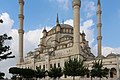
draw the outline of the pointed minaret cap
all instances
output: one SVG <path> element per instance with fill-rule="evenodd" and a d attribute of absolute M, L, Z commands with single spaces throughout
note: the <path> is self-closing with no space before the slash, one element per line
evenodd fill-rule
<path fill-rule="evenodd" d="M 46 32 L 47 32 L 46 28 L 44 26 L 43 33 Z"/>
<path fill-rule="evenodd" d="M 98 4 L 96 5 L 101 5 L 100 0 L 98 0 Z"/>
<path fill-rule="evenodd" d="M 56 25 L 60 23 L 59 22 L 58 14 L 57 12 L 56 24 Z"/>

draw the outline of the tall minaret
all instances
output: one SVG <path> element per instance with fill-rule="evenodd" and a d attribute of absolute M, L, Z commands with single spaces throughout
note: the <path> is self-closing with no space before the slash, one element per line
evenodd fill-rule
<path fill-rule="evenodd" d="M 101 48 L 102 45 L 101 40 L 102 42 L 101 29 L 102 25 L 101 20 L 101 16 L 102 12 L 101 9 L 101 5 L 100 0 L 98 0 L 97 9 L 97 15 L 98 19 L 97 17 L 98 21 L 97 27 L 98 31 L 98 35 L 97 39 L 98 43 L 98 58 L 101 58 L 102 57 L 102 53 Z"/>
<path fill-rule="evenodd" d="M 72 4 L 73 10 L 74 20 L 73 24 L 74 30 L 73 34 L 74 38 L 73 50 L 73 54 L 80 54 L 80 13 L 81 1 L 79 0 L 72 0 Z"/>
<path fill-rule="evenodd" d="M 24 0 L 19 0 L 19 6 L 20 4 L 19 13 L 19 17 L 18 15 L 19 21 L 19 31 L 18 29 L 19 37 L 19 53 L 18 64 L 22 64 L 20 63 L 24 62 L 23 55 L 23 36 L 24 32 L 23 27 L 23 23 L 24 17 L 23 12 L 24 6 L 23 8 L 24 4 Z"/>

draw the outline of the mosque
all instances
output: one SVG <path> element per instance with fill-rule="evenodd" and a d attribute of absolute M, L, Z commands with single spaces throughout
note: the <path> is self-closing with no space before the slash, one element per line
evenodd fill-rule
<path fill-rule="evenodd" d="M 96 58 L 94 55 L 91 51 L 91 49 L 89 45 L 89 41 L 86 40 L 85 36 L 86 36 L 84 32 L 81 33 L 80 30 L 80 13 L 81 1 L 79 0 L 72 0 L 73 14 L 73 26 L 71 26 L 68 24 L 63 24 L 65 23 L 60 24 L 59 21 L 58 14 L 56 20 L 56 24 L 52 29 L 48 31 L 44 28 L 43 33 L 42 31 L 43 35 L 40 39 L 40 43 L 38 44 L 38 48 L 35 49 L 35 51 L 28 52 L 24 59 L 23 56 L 23 33 L 24 35 L 23 25 L 24 18 L 23 11 L 24 7 L 24 2 L 23 0 L 19 0 L 20 9 L 19 14 L 19 31 L 18 29 L 19 37 L 19 54 L 17 66 L 20 67 L 25 68 L 29 68 L 36 69 L 36 66 L 41 68 L 42 69 L 48 70 L 53 67 L 59 67 L 63 68 L 64 66 L 64 62 L 70 58 L 74 58 L 76 57 L 81 59 L 85 61 L 84 63 L 89 66 L 90 69 L 93 61 L 97 59 L 102 59 L 104 67 L 106 67 L 110 69 L 109 72 L 109 80 L 114 80 L 119 77 L 119 69 L 120 67 L 118 62 L 120 57 L 120 55 L 117 55 L 113 53 L 111 53 L 105 57 L 102 54 L 102 50 L 101 52 L 102 46 L 102 40 L 101 29 L 102 25 L 101 20 L 101 16 L 102 12 L 101 8 L 101 4 L 100 0 L 98 0 L 97 7 L 97 26 L 98 36 L 97 34 L 98 49 L 97 54 L 98 52 L 98 56 Z M 71 80 L 69 79 L 65 79 L 63 76 L 62 78 L 66 80 Z M 85 80 L 87 80 L 86 78 Z"/>

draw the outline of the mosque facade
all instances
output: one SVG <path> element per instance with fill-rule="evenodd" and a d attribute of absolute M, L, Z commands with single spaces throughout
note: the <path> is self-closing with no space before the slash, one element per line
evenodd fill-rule
<path fill-rule="evenodd" d="M 119 61 L 120 55 L 117 55 L 113 53 L 111 53 L 105 57 L 102 54 L 102 50 L 101 52 L 102 46 L 102 40 L 101 29 L 102 25 L 101 20 L 101 15 L 102 13 L 100 0 L 98 0 L 97 7 L 97 26 L 98 34 L 97 38 L 98 46 L 98 55 L 96 58 L 94 55 L 91 51 L 91 49 L 89 45 L 89 41 L 86 40 L 85 36 L 86 36 L 84 32 L 81 33 L 80 30 L 80 13 L 81 1 L 79 0 L 72 0 L 73 14 L 73 26 L 72 26 L 68 24 L 63 24 L 65 23 L 60 24 L 59 21 L 58 15 L 57 14 L 56 22 L 55 26 L 50 30 L 48 31 L 44 28 L 43 33 L 42 31 L 43 35 L 40 39 L 40 43 L 38 44 L 38 48 L 36 48 L 32 53 L 32 51 L 27 53 L 27 54 L 24 59 L 23 56 L 23 37 L 24 33 L 23 26 L 24 17 L 23 12 L 24 7 L 24 2 L 23 0 L 19 0 L 20 9 L 19 14 L 19 31 L 18 29 L 19 37 L 19 56 L 17 65 L 18 67 L 27 68 L 36 69 L 36 67 L 40 67 L 42 69 L 48 70 L 53 67 L 59 67 L 63 68 L 64 66 L 64 62 L 68 60 L 70 58 L 79 58 L 83 60 L 84 60 L 85 65 L 87 65 L 90 70 L 92 66 L 92 62 L 97 59 L 102 59 L 104 67 L 106 67 L 110 69 L 109 72 L 109 80 L 114 80 L 120 75 L 119 72 Z M 70 80 L 69 78 L 68 80 Z M 86 78 L 85 80 L 87 80 Z M 63 78 L 64 80 L 64 77 Z"/>

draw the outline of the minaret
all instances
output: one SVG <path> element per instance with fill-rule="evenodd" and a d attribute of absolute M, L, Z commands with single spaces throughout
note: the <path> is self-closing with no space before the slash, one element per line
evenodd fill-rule
<path fill-rule="evenodd" d="M 24 6 L 23 8 L 24 4 L 24 0 L 19 0 L 19 7 L 20 5 L 19 12 L 19 16 L 18 14 L 19 22 L 19 31 L 18 29 L 19 37 L 19 53 L 18 64 L 22 64 L 20 63 L 24 62 L 23 55 L 23 36 L 24 32 L 23 27 L 23 23 L 24 17 L 23 12 Z"/>
<path fill-rule="evenodd" d="M 73 54 L 80 54 L 80 13 L 81 1 L 79 0 L 72 0 L 72 4 L 73 10 L 74 20 L 73 24 L 74 30 L 73 34 L 74 38 L 73 49 Z"/>
<path fill-rule="evenodd" d="M 98 35 L 97 39 L 98 43 L 98 58 L 101 58 L 102 57 L 102 53 L 101 48 L 102 45 L 101 40 L 102 42 L 101 29 L 102 25 L 101 20 L 101 16 L 102 12 L 101 9 L 101 5 L 100 0 L 98 0 L 97 9 L 97 13 L 98 25 L 97 23 Z"/>

